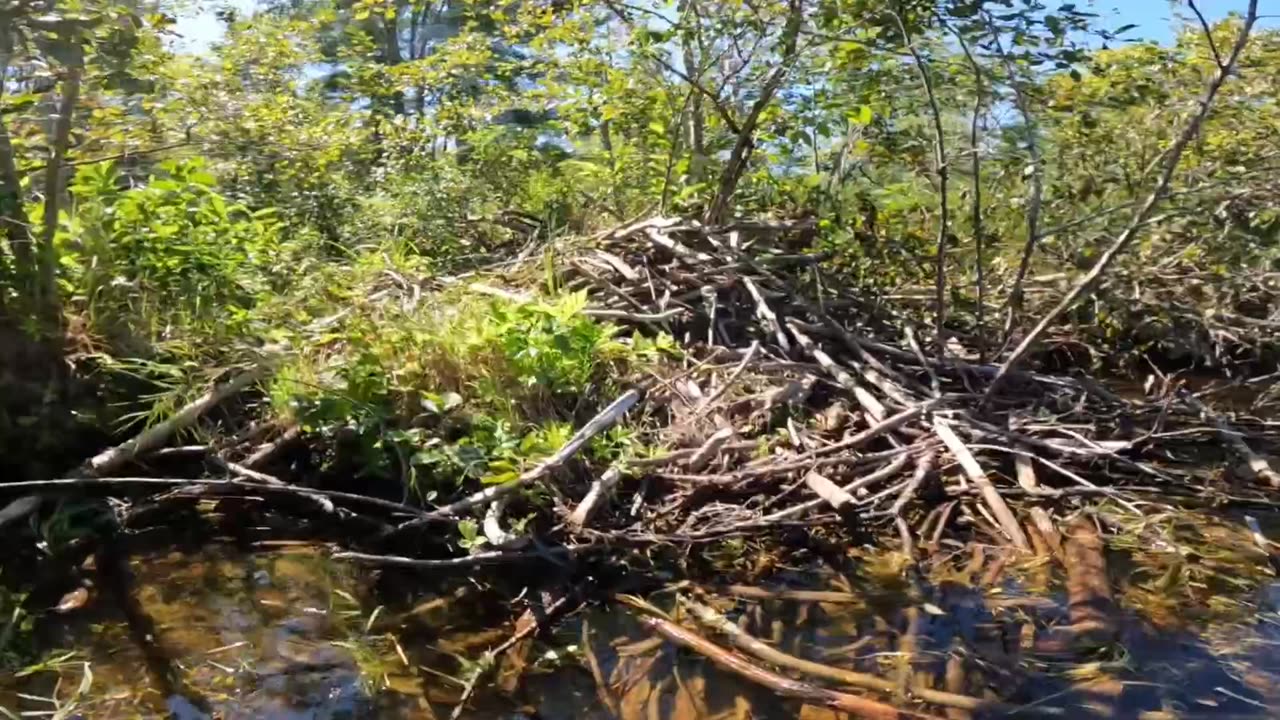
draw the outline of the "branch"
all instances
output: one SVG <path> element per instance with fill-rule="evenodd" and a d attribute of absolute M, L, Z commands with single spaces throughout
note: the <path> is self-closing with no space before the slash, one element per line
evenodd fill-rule
<path fill-rule="evenodd" d="M 741 132 L 740 127 L 717 93 L 710 90 L 697 79 L 677 68 L 668 61 L 660 53 L 653 53 L 652 58 L 674 75 L 689 85 L 701 95 L 711 100 L 714 109 L 732 132 L 736 134 Z M 631 19 L 618 7 L 619 3 L 612 2 L 605 2 L 606 6 L 624 23 L 631 24 Z M 668 18 L 662 18 L 674 27 Z M 624 4 L 624 6 L 633 9 L 637 9 L 630 6 Z"/>
<path fill-rule="evenodd" d="M 432 521 L 449 520 L 472 508 L 485 505 L 546 476 L 566 462 L 592 438 L 611 427 L 633 406 L 640 400 L 640 390 L 632 389 L 617 399 L 592 419 L 570 438 L 554 455 L 515 479 L 485 489 L 455 502 L 432 511 L 428 516 L 402 525 L 393 531 L 397 533 L 425 525 Z"/>
<path fill-rule="evenodd" d="M 1201 26 L 1216 64 L 1221 69 L 1223 66 L 1223 62 L 1210 27 L 1205 18 L 1193 0 L 1188 0 L 1188 4 L 1190 8 L 1196 16 Z"/>
<path fill-rule="evenodd" d="M 61 168 L 66 168 L 124 160 L 132 157 L 153 154 L 202 144 L 194 141 L 182 141 L 140 150 L 127 150 L 111 155 L 84 159 L 62 163 Z M 46 170 L 50 164 L 46 164 L 25 168 L 21 174 L 23 176 L 34 174 Z"/>
<path fill-rule="evenodd" d="M 16 167 L 16 157 L 7 127 L 0 114 L 0 223 L 3 227 L 3 233 L 16 265 L 15 270 L 19 278 L 28 279 L 33 274 L 35 267 L 30 235 L 24 218 L 20 179 Z M 11 52 L 12 35 L 8 29 L 12 17 L 7 13 L 0 13 L 0 23 L 5 29 L 0 31 L 0 100 L 3 99 Z"/>
<path fill-rule="evenodd" d="M 926 92 L 934 126 L 934 169 L 939 185 L 939 206 L 940 214 L 936 253 L 935 282 L 935 330 L 936 353 L 940 359 L 944 357 L 946 345 L 945 327 L 946 311 L 945 301 L 946 281 L 945 274 L 946 246 L 949 230 L 948 170 L 941 110 L 933 86 L 930 68 L 916 48 L 899 12 L 890 11 L 903 36 L 906 47 L 913 59 L 922 84 Z"/>
<path fill-rule="evenodd" d="M 1167 192 L 1184 150 L 1196 136 L 1209 113 L 1213 102 L 1246 47 L 1252 29 L 1258 17 L 1258 0 L 1250 0 L 1244 25 L 1236 39 L 1229 55 L 1210 81 L 1199 103 L 1200 107 L 1168 152 L 1163 170 L 1156 186 L 1122 233 L 1103 254 L 1094 266 L 1049 313 L 1045 315 L 1002 365 L 984 395 L 984 402 L 989 399 L 1009 372 L 1026 356 L 1032 346 L 1047 330 L 1054 321 L 1089 293 L 1095 284 L 1119 254 L 1130 245 L 1147 219 Z"/>
<path fill-rule="evenodd" d="M 781 696 L 798 699 L 808 704 L 842 710 L 856 717 L 879 720 L 895 720 L 905 717 L 920 717 L 918 713 L 900 710 L 877 701 L 800 682 L 755 665 L 742 655 L 721 647 L 692 631 L 663 618 L 652 615 L 637 615 L 636 619 L 649 630 L 672 643 L 704 656 L 723 669 L 769 689 Z"/>
<path fill-rule="evenodd" d="M 684 595 L 678 595 L 678 601 L 698 623 L 723 635 L 731 645 L 771 665 L 831 681 L 838 684 L 892 694 L 898 693 L 899 687 L 891 681 L 868 673 L 858 672 L 811 661 L 782 652 L 747 633 L 709 605 L 694 600 Z M 1013 708 L 1005 707 L 998 703 L 958 694 L 938 691 L 928 687 L 918 685 L 908 688 L 911 696 L 927 703 L 977 712 L 986 711 L 1012 712 Z"/>
<path fill-rule="evenodd" d="M 263 376 L 266 367 L 260 366 L 236 376 L 226 383 L 212 388 L 195 400 L 185 406 L 170 418 L 146 430 L 127 442 L 104 451 L 90 459 L 84 467 L 84 473 L 93 476 L 101 476 L 113 472 L 142 453 L 160 446 L 171 436 L 191 425 L 207 410 L 248 387 Z"/>
<path fill-rule="evenodd" d="M 366 495 L 272 483 L 229 479 L 211 479 L 136 477 L 77 477 L 0 483 L 0 493 L 19 491 L 30 491 L 35 496 L 54 493 L 63 493 L 90 488 L 161 487 L 198 487 L 213 490 L 225 489 L 240 490 L 256 495 L 261 494 L 320 496 L 378 508 L 399 514 L 419 517 L 425 515 L 422 509 Z"/>
<path fill-rule="evenodd" d="M 678 69 L 659 54 L 654 54 L 652 57 L 667 70 L 692 87 L 699 94 L 711 100 L 713 107 L 717 114 L 731 131 L 736 134 L 742 132 L 740 127 L 720 97 L 696 79 Z"/>

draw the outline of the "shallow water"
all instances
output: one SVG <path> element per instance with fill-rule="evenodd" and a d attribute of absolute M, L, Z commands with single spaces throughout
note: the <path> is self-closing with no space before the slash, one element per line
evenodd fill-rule
<path fill-rule="evenodd" d="M 791 567 L 780 562 L 746 587 L 711 584 L 705 597 L 740 627 L 786 652 L 835 666 L 941 685 L 951 659 L 956 691 L 1025 708 L 1017 716 L 1098 717 L 1272 717 L 1280 715 L 1280 584 L 1239 517 L 1138 516 L 1106 515 L 1109 579 L 1118 606 L 1119 636 L 1100 649 L 1048 652 L 1040 641 L 1068 621 L 1062 576 L 1051 558 L 1007 558 L 996 548 L 939 546 L 915 576 L 895 554 L 855 548 L 838 573 L 814 561 Z M 64 718 L 264 718 L 270 720 L 448 717 L 474 660 L 509 636 L 512 605 L 461 577 L 427 591 L 400 587 L 389 593 L 364 570 L 333 562 L 319 547 L 282 547 L 250 553 L 213 544 L 191 553 L 145 554 L 130 559 L 130 608 L 105 587 L 92 587 L 84 606 L 46 617 L 39 631 L 45 647 L 73 652 L 51 669 L 0 682 L 0 708 Z M 653 641 L 625 610 L 596 606 L 565 621 L 550 636 L 502 658 L 488 688 L 477 695 L 467 718 L 838 718 L 842 714 L 790 701 L 720 670 L 699 656 Z M 783 588 L 831 591 L 821 602 L 777 596 Z M 656 606 L 672 608 L 671 592 L 649 597 Z"/>

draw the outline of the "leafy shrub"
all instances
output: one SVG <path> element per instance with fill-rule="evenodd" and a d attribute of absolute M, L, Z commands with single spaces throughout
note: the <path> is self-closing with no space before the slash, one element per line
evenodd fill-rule
<path fill-rule="evenodd" d="M 137 340 L 157 342 L 172 334 L 175 327 L 200 326 L 223 333 L 242 320 L 259 296 L 281 289 L 277 274 L 284 265 L 280 229 L 271 209 L 255 211 L 227 201 L 215 188 L 215 178 L 205 170 L 202 159 L 165 161 L 144 185 L 122 189 L 121 179 L 110 164 L 88 165 L 80 170 L 70 188 L 75 202 L 63 222 L 61 258 L 66 295 L 87 315 L 94 330 L 120 341 Z"/>
<path fill-rule="evenodd" d="M 667 337 L 618 339 L 618 327 L 596 322 L 581 313 L 587 302 L 585 292 L 528 302 L 466 296 L 396 317 L 354 320 L 321 351 L 310 351 L 278 374 L 270 393 L 278 411 L 296 418 L 309 431 L 358 438 L 360 465 L 369 474 L 389 476 L 397 463 L 410 484 L 425 492 L 436 482 L 466 480 L 501 482 L 556 451 L 572 435 L 574 424 L 593 412 L 598 398 L 608 402 L 629 365 L 673 351 L 674 343 Z M 591 452 L 604 461 L 626 451 L 631 439 L 621 430 L 598 439 Z"/>

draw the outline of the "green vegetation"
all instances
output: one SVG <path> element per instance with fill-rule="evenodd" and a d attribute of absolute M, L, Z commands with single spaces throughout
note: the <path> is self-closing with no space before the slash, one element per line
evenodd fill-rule
<path fill-rule="evenodd" d="M 550 1 L 264 0 L 251 15 L 221 11 L 225 37 L 208 49 L 187 53 L 173 43 L 174 15 L 191 7 L 175 0 L 76 0 L 55 6 L 19 0 L 0 3 L 0 460 L 18 478 L 64 474 L 91 452 L 159 420 L 236 368 L 271 367 L 251 398 L 225 412 L 301 430 L 320 469 L 413 503 L 451 497 L 515 478 L 547 458 L 604 405 L 696 339 L 627 330 L 591 316 L 585 292 L 560 283 L 562 264 L 596 234 L 641 217 L 664 215 L 723 225 L 737 219 L 816 219 L 794 254 L 821 255 L 814 283 L 851 288 L 939 331 L 920 345 L 944 347 L 949 334 L 973 360 L 999 358 L 1096 263 L 1154 188 L 1176 138 L 1202 108 L 1198 100 L 1245 23 L 1237 16 L 1202 29 L 1193 16 L 1169 47 L 1139 40 L 1077 4 L 1015 0 Z M 1094 349 L 1080 364 L 1275 367 L 1280 316 L 1280 31 L 1255 28 L 1235 71 L 1176 168 L 1162 203 L 1098 285 L 1057 322 L 1057 341 Z M 646 450 L 630 425 L 595 438 L 584 455 L 597 469 Z M 7 646 L 23 627 L 15 596 L 0 593 L 0 664 L 17 662 Z M 484 542 L 471 520 L 460 525 L 465 547 Z M 654 302 L 671 290 L 650 284 Z"/>
<path fill-rule="evenodd" d="M 357 445 L 361 474 L 393 474 L 396 463 L 411 489 L 432 493 L 441 482 L 451 491 L 462 481 L 503 482 L 557 450 L 573 432 L 573 420 L 583 414 L 584 399 L 617 393 L 617 379 L 627 376 L 633 364 L 658 360 L 663 353 L 675 353 L 671 338 L 617 337 L 619 329 L 584 317 L 585 293 L 562 294 L 545 301 L 520 302 L 482 298 L 464 292 L 448 294 L 408 311 L 389 309 L 375 317 L 354 318 L 323 341 L 312 344 L 276 373 L 269 392 L 275 411 L 313 433 L 340 433 Z M 607 462 L 628 446 L 625 431 L 617 430 L 595 442 L 596 457 Z"/>

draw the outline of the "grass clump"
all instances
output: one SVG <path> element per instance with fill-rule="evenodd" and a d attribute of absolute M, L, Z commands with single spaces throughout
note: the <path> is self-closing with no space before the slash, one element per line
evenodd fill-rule
<path fill-rule="evenodd" d="M 619 385 L 639 365 L 676 351 L 671 338 L 621 337 L 618 326 L 597 322 L 582 313 L 587 301 L 584 293 L 561 294 L 524 302 L 456 292 L 411 311 L 388 310 L 389 316 L 354 318 L 326 342 L 300 354 L 296 361 L 278 372 L 269 392 L 276 411 L 300 423 L 309 432 L 330 436 L 346 450 L 325 459 L 328 464 L 342 463 L 341 453 L 353 456 L 351 465 L 364 475 L 397 477 L 427 500 L 439 489 L 454 489 L 459 482 L 504 482 L 552 453 L 571 437 L 574 429 L 620 392 Z M 596 440 L 586 455 L 605 462 L 627 451 L 633 441 L 626 429 L 617 429 Z"/>

